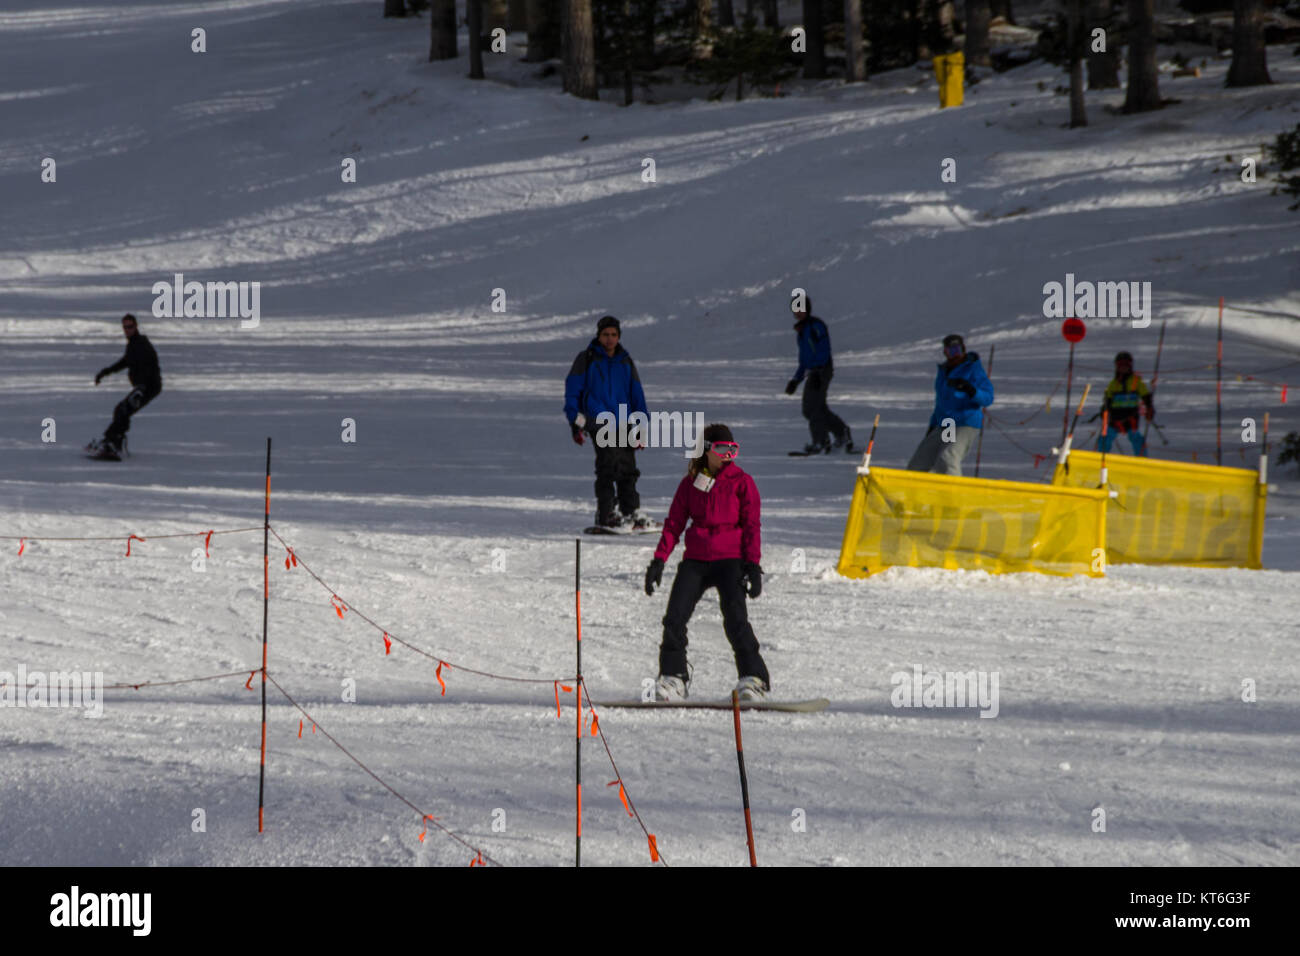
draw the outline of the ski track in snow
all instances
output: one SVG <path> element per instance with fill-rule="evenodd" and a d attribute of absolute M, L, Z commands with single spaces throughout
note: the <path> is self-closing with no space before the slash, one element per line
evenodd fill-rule
<path fill-rule="evenodd" d="M 1300 365 L 1300 241 L 1284 201 L 1238 183 L 1232 162 L 1299 118 L 1300 62 L 1270 56 L 1274 87 L 1225 94 L 1218 60 L 1197 80 L 1171 84 L 1183 102 L 1155 119 L 1104 113 L 1121 93 L 1089 94 L 1090 129 L 1065 131 L 1059 71 L 1034 65 L 980 83 L 962 110 L 936 112 L 932 77 L 902 70 L 857 89 L 795 85 L 787 99 L 618 109 L 536 89 L 463 81 L 461 65 L 424 63 L 426 35 L 376 18 L 369 3 L 322 3 L 309 19 L 272 0 L 0 12 L 0 57 L 18 78 L 0 104 L 0 183 L 8 216 L 0 241 L 0 535 L 112 537 L 101 542 L 1 541 L 0 669 L 102 671 L 110 684 L 253 670 L 261 664 L 261 534 L 216 535 L 200 572 L 201 537 L 126 543 L 127 537 L 260 525 L 265 436 L 275 437 L 272 525 L 352 607 L 434 656 L 469 667 L 548 681 L 573 672 L 573 538 L 591 518 L 591 450 L 572 446 L 560 414 L 563 375 L 603 310 L 620 315 L 651 404 L 731 423 L 763 495 L 765 591 L 750 611 L 780 698 L 830 697 L 823 715 L 745 714 L 745 741 L 759 862 L 776 865 L 1039 864 L 1300 864 L 1300 667 L 1295 658 L 1300 492 L 1293 470 L 1273 469 L 1263 571 L 1112 566 L 1104 580 L 898 568 L 860 582 L 834 574 L 856 457 L 789 459 L 807 433 L 783 385 L 796 364 L 785 296 L 803 284 L 830 325 L 837 365 L 830 400 L 861 441 L 880 412 L 875 463 L 900 467 L 926 428 L 938 338 L 956 328 L 984 355 L 996 343 L 994 416 L 1029 453 L 986 431 L 983 474 L 1046 481 L 1031 460 L 1061 438 L 1064 348 L 1041 308 L 1044 281 L 1150 279 L 1158 300 L 1150 328 L 1098 319 L 1078 352 L 1074 390 L 1103 387 L 1112 353 L 1128 347 L 1149 373 L 1160 319 L 1169 320 L 1157 407 L 1172 443 L 1155 454 L 1214 453 L 1214 303 L 1227 297 L 1224 415 L 1227 463 L 1254 467 L 1256 449 L 1240 456 L 1240 420 L 1271 411 L 1274 438 L 1298 426 L 1278 390 Z M 190 685 L 106 691 L 103 720 L 53 708 L 0 710 L 0 848 L 9 864 L 216 865 L 467 865 L 469 852 L 419 820 L 270 692 L 266 834 L 255 834 L 260 688 L 243 676 Z M 557 720 L 552 684 L 497 683 L 451 667 L 440 697 L 433 663 L 346 614 L 271 539 L 270 671 L 318 721 L 395 789 L 503 864 L 562 865 L 572 858 L 573 698 Z M 599 715 L 632 800 L 672 865 L 745 865 L 730 714 L 609 710 Z M 629 696 L 654 672 L 666 593 L 641 593 L 654 538 L 583 540 L 583 664 L 592 699 Z M 134 457 L 119 466 L 86 461 L 76 449 L 103 426 L 126 381 L 89 382 L 122 349 L 115 319 L 129 307 L 160 351 L 166 388 L 132 428 Z M 645 836 L 622 809 L 602 747 L 584 744 L 584 862 L 646 865 Z M 178 271 L 193 279 L 263 281 L 261 328 L 241 331 L 234 320 L 149 318 L 150 285 Z M 891 674 L 912 669 L 1000 674 L 1000 715 L 891 706 Z M 711 593 L 690 622 L 694 696 L 725 697 L 735 670 Z M 684 467 L 680 450 L 653 449 L 640 455 L 644 503 L 661 516 Z M 223 47 L 207 70 L 172 36 L 181 11 L 202 14 Z M 58 187 L 36 182 L 32 156 L 60 156 Z M 358 157 L 357 185 L 338 183 L 338 162 Z M 938 182 L 944 156 L 958 157 L 959 183 Z M 657 158 L 658 183 L 640 182 L 642 157 Z M 495 287 L 507 288 L 509 312 L 489 311 Z M 44 418 L 57 420 L 57 443 L 38 441 Z M 357 421 L 357 443 L 339 441 L 342 419 Z M 1257 681 L 1258 702 L 1241 702 L 1243 679 Z M 207 833 L 191 832 L 193 809 L 206 811 Z"/>

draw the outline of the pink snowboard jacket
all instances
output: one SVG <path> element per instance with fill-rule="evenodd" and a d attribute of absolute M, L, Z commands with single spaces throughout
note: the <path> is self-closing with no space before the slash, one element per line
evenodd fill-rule
<path fill-rule="evenodd" d="M 666 561 L 690 519 L 690 526 L 685 535 L 685 558 L 706 561 L 739 558 L 747 562 L 760 563 L 760 498 L 754 479 L 731 462 L 720 471 L 711 490 L 705 493 L 694 487 L 694 478 L 688 474 L 681 481 L 676 492 L 654 557 Z"/>

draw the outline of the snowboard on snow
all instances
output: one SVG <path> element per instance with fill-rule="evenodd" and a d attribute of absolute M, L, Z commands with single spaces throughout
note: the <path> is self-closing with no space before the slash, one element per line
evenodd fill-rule
<path fill-rule="evenodd" d="M 645 701 L 633 700 L 594 702 L 597 707 L 640 709 L 693 709 L 732 710 L 731 700 L 721 701 L 713 700 Z M 831 703 L 826 697 L 799 701 L 764 700 L 754 701 L 740 701 L 738 707 L 742 710 L 750 710 L 804 713 L 813 713 L 825 710 Z"/>
<path fill-rule="evenodd" d="M 611 528 L 599 525 L 594 525 L 583 529 L 583 534 L 616 536 L 623 535 L 636 535 L 658 533 L 662 530 L 662 525 L 658 522 L 652 521 L 643 528 L 634 528 L 630 524 L 615 528 Z"/>
<path fill-rule="evenodd" d="M 802 451 L 791 451 L 787 454 L 792 457 L 816 457 L 824 454 L 829 455 L 834 454 L 835 449 L 831 449 L 826 451 L 816 451 L 812 452 Z M 843 451 L 846 453 L 852 453 L 857 450 L 851 441 L 844 446 Z"/>

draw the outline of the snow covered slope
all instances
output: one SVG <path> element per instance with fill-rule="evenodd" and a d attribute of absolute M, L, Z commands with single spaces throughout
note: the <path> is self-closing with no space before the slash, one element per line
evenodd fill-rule
<path fill-rule="evenodd" d="M 1138 118 L 1106 113 L 1120 92 L 1089 95 L 1092 128 L 1068 131 L 1056 70 L 1033 66 L 979 84 L 962 109 L 938 112 L 932 77 L 904 70 L 857 88 L 797 83 L 783 100 L 623 108 L 462 77 L 465 63 L 427 64 L 421 25 L 379 20 L 373 2 L 324 2 L 307 17 L 287 2 L 0 7 L 0 56 L 12 81 L 0 98 L 0 536 L 113 536 L 103 543 L 1 542 L 0 668 L 103 670 L 109 683 L 212 674 L 257 667 L 260 653 L 260 534 L 215 537 L 205 572 L 192 571 L 194 538 L 136 542 L 125 559 L 125 537 L 259 525 L 265 436 L 275 438 L 273 522 L 354 608 L 437 657 L 489 671 L 547 680 L 572 671 L 572 538 L 591 513 L 591 451 L 573 447 L 561 415 L 563 374 L 606 310 L 620 316 L 652 406 L 731 423 L 764 497 L 765 593 L 750 609 L 780 696 L 833 698 L 824 716 L 747 716 L 745 744 L 763 863 L 1300 863 L 1294 748 L 1300 725 L 1300 669 L 1295 660 L 1300 491 L 1275 468 L 1262 573 L 1116 567 L 1101 581 L 899 570 L 859 583 L 832 574 L 854 477 L 850 458 L 787 459 L 807 439 L 797 402 L 780 393 L 795 364 L 788 290 L 807 288 L 836 345 L 831 403 L 862 439 L 878 411 L 877 463 L 902 465 L 926 427 L 939 337 L 956 329 L 984 356 L 996 344 L 997 430 L 985 435 L 985 473 L 1044 481 L 1032 460 L 1060 438 L 1065 348 L 1042 308 L 1044 283 L 1065 278 L 1151 281 L 1155 322 L 1094 321 L 1076 357 L 1076 382 L 1104 386 L 1112 353 L 1127 348 L 1149 374 L 1161 320 L 1168 322 L 1158 405 L 1174 457 L 1213 454 L 1215 306 L 1227 299 L 1224 407 L 1226 461 L 1254 467 L 1239 422 L 1271 412 L 1274 435 L 1299 427 L 1279 389 L 1300 369 L 1300 228 L 1283 201 L 1237 179 L 1240 158 L 1300 119 L 1300 60 L 1272 49 L 1270 89 L 1222 91 L 1224 64 L 1163 87 L 1178 106 Z M 418 842 L 420 820 L 272 697 L 267 834 L 255 836 L 258 697 L 236 679 L 107 694 L 103 721 L 54 710 L 0 710 L 0 785 L 4 858 L 21 863 L 463 863 L 466 850 L 435 832 Z M 443 699 L 429 662 L 345 615 L 272 543 L 271 671 L 365 764 L 503 863 L 562 864 L 571 852 L 572 700 L 556 720 L 552 686 L 494 683 L 454 669 Z M 727 715 L 601 713 L 628 790 L 671 863 L 740 864 L 745 860 Z M 624 696 L 653 674 L 664 598 L 640 592 L 652 539 L 584 542 L 584 662 L 593 697 Z M 76 449 L 103 428 L 126 383 L 90 381 L 123 347 L 116 320 L 131 310 L 160 352 L 166 389 L 132 428 L 133 459 L 117 467 L 83 460 Z M 262 282 L 260 327 L 225 319 L 152 319 L 150 287 L 180 271 L 193 280 Z M 891 674 L 912 669 L 1000 673 L 1000 716 L 891 707 Z M 591 745 L 585 855 L 592 863 L 645 863 L 644 837 L 624 813 Z M 691 625 L 696 694 L 722 696 L 733 679 L 719 614 L 705 600 Z M 684 465 L 679 450 L 642 453 L 642 497 L 662 513 Z M 193 26 L 208 30 L 208 54 L 188 51 Z M 344 157 L 358 160 L 358 183 L 339 181 Z M 40 182 L 41 158 L 57 160 L 57 183 Z M 338 703 L 343 679 L 357 681 L 357 703 Z M 1107 834 L 1091 832 L 1095 806 L 1111 815 Z M 207 809 L 208 833 L 190 831 L 193 808 Z M 1258 702 L 1240 702 L 1244 678 L 1258 682 Z M 957 183 L 939 181 L 947 157 L 957 159 Z M 40 441 L 45 418 L 56 420 L 58 442 Z M 356 421 L 356 443 L 341 442 L 342 419 Z"/>

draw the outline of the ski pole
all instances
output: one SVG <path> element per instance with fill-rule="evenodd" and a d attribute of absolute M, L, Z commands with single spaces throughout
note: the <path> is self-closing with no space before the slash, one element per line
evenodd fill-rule
<path fill-rule="evenodd" d="M 1222 375 L 1223 341 L 1223 297 L 1220 296 L 1219 301 L 1217 347 L 1216 370 L 1216 464 L 1222 465 Z"/>
<path fill-rule="evenodd" d="M 1158 381 L 1158 376 L 1167 320 L 1162 320 L 1162 323 L 1159 335 L 1157 352 L 1150 389 L 1151 402 L 1153 406 L 1155 392 Z M 1149 432 L 1150 428 L 1153 423 L 1153 419 L 1149 416 L 1147 426 L 1143 433 L 1144 445 Z"/>
<path fill-rule="evenodd" d="M 1107 445 L 1107 439 L 1109 431 L 1109 409 L 1103 409 L 1102 416 L 1102 437 L 1098 442 L 1101 452 L 1100 475 L 1100 487 L 1105 488 L 1108 482 L 1108 476 L 1106 463 Z"/>
<path fill-rule="evenodd" d="M 1068 474 L 1068 457 L 1073 439 L 1074 433 L 1091 388 L 1091 382 L 1085 386 L 1084 391 L 1077 406 L 1073 421 L 1068 427 L 1068 431 L 1059 451 L 1058 463 L 1064 466 Z M 1068 418 L 1068 405 L 1065 413 Z"/>
<path fill-rule="evenodd" d="M 743 752 L 738 691 L 732 690 L 732 704 L 738 760 L 741 784 L 743 808 L 746 828 L 749 857 L 751 867 L 757 866 L 747 779 Z"/>
<path fill-rule="evenodd" d="M 264 539 L 264 580 L 262 664 L 261 697 L 261 738 L 259 776 L 258 811 L 258 832 L 262 834 L 264 827 L 264 792 L 266 757 L 267 711 L 267 686 L 268 630 L 269 604 L 269 529 L 272 439 L 268 435 L 266 449 L 266 473 Z"/>
<path fill-rule="evenodd" d="M 1069 413 L 1068 409 L 1072 388 L 1072 382 L 1074 343 L 1071 341 L 1070 345 L 1068 366 L 1067 369 L 1067 385 L 1064 410 L 1062 442 L 1063 444 L 1067 441 L 1067 437 L 1073 430 L 1069 423 Z"/>
<path fill-rule="evenodd" d="M 581 747 L 583 732 L 581 696 L 583 689 L 581 650 L 581 539 L 575 539 L 575 581 L 576 659 L 577 673 L 575 683 L 575 695 L 577 730 L 575 748 L 576 825 L 575 840 L 575 867 L 581 867 L 582 803 L 581 764 Z"/>
<path fill-rule="evenodd" d="M 873 424 L 868 443 L 863 459 L 862 463 L 857 470 L 859 474 L 869 474 L 870 460 L 880 416 L 878 413 L 874 417 Z"/>
<path fill-rule="evenodd" d="M 984 431 L 984 417 L 982 415 L 980 431 L 977 447 L 977 456 L 974 471 L 974 478 L 979 476 L 982 449 L 982 443 Z M 996 345 L 990 346 L 988 373 L 991 377 L 994 362 Z"/>
<path fill-rule="evenodd" d="M 1163 428 L 1157 423 L 1150 421 L 1149 424 L 1155 427 L 1163 445 L 1168 445 L 1169 441 L 1165 436 Z"/>

